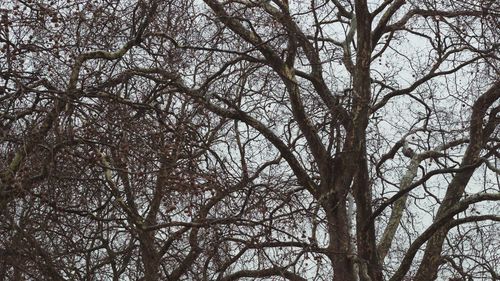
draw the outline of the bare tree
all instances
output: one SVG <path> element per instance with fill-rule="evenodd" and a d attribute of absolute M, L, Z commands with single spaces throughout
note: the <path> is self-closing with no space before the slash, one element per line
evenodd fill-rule
<path fill-rule="evenodd" d="M 500 88 L 499 30 L 500 6 L 496 1 L 375 1 L 252 1 L 64 1 L 16 1 L 2 6 L 1 56 L 2 157 L 0 196 L 2 224 L 0 275 L 3 279 L 85 280 L 89 279 L 196 280 L 282 279 L 291 280 L 465 280 L 498 279 L 498 233 Z"/>

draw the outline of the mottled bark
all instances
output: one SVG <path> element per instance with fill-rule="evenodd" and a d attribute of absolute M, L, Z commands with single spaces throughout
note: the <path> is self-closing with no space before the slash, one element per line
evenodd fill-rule
<path fill-rule="evenodd" d="M 393 204 L 391 214 L 389 220 L 381 238 L 377 249 L 380 260 L 383 261 L 387 255 L 391 246 L 405 209 L 408 196 L 408 193 L 400 198 Z M 407 168 L 406 172 L 402 178 L 400 182 L 400 190 L 405 190 L 410 185 L 417 174 L 419 164 L 421 162 L 418 156 L 414 156 L 411 160 Z"/>
<path fill-rule="evenodd" d="M 358 279 L 355 275 L 353 259 L 350 255 L 352 252 L 350 240 L 349 226 L 347 219 L 347 207 L 345 203 L 345 197 L 341 194 L 336 193 L 326 198 L 325 209 L 327 213 L 329 239 L 328 256 L 332 263 L 334 272 L 334 280 L 339 280 L 354 281 Z"/>
<path fill-rule="evenodd" d="M 351 161 L 355 170 L 353 184 L 353 193 L 356 203 L 357 212 L 356 217 L 357 242 L 358 254 L 360 266 L 360 280 L 367 281 L 374 281 L 383 280 L 382 271 L 378 256 L 376 247 L 375 228 L 374 222 L 370 220 L 372 213 L 372 200 L 371 185 L 369 179 L 366 146 L 366 128 L 368 124 L 369 112 L 369 105 L 371 98 L 370 66 L 372 49 L 371 44 L 371 29 L 372 19 L 368 9 L 367 2 L 363 0 L 355 1 L 355 5 L 357 32 L 357 44 L 358 46 L 354 71 L 353 84 L 353 105 L 352 114 L 353 126 L 352 131 L 348 135 L 348 144 L 347 149 L 353 150 L 353 158 L 357 161 Z M 367 272 L 363 273 L 365 266 Z"/>

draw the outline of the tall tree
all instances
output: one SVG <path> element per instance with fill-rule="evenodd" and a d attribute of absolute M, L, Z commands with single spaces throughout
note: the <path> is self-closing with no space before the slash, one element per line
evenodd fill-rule
<path fill-rule="evenodd" d="M 87 2 L 72 1 L 15 1 L 2 7 L 1 51 L 2 151 L 0 194 L 2 250 L 0 277 L 18 280 L 39 275 L 49 279 L 64 279 L 223 280 L 283 278 L 289 280 L 413 280 L 498 278 L 498 217 L 499 183 L 500 84 L 499 33 L 500 5 L 497 1 L 415 1 L 391 0 L 370 2 L 361 0 L 259 1 L 243 0 Z"/>

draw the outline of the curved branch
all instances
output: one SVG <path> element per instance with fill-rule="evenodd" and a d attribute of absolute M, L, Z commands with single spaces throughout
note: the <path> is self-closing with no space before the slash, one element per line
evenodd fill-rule
<path fill-rule="evenodd" d="M 456 226 L 466 223 L 484 220 L 489 220 L 500 221 L 500 217 L 487 215 L 485 216 L 475 216 L 452 220 L 451 219 L 457 214 L 464 211 L 472 204 L 483 201 L 496 201 L 500 200 L 500 193 L 494 194 L 478 194 L 465 199 L 459 202 L 452 208 L 429 226 L 410 246 L 398 269 L 388 281 L 398 281 L 403 279 L 410 267 L 417 252 L 424 243 L 428 240 L 439 230 L 444 228 L 444 229 L 448 230 Z"/>
<path fill-rule="evenodd" d="M 242 278 L 262 278 L 274 276 L 278 276 L 286 278 L 287 280 L 296 281 L 306 281 L 308 280 L 288 270 L 284 267 L 274 267 L 269 269 L 257 270 L 243 270 L 236 272 L 221 279 L 221 281 L 229 281 L 238 280 Z"/>

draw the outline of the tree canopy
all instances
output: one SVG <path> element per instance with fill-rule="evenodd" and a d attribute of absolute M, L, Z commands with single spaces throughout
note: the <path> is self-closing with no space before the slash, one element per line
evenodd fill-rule
<path fill-rule="evenodd" d="M 0 3 L 0 280 L 324 280 L 361 281 L 496 280 L 500 278 L 499 226 L 500 196 L 500 2 L 493 0 L 202 0 L 64 0 L 14 0 Z"/>

